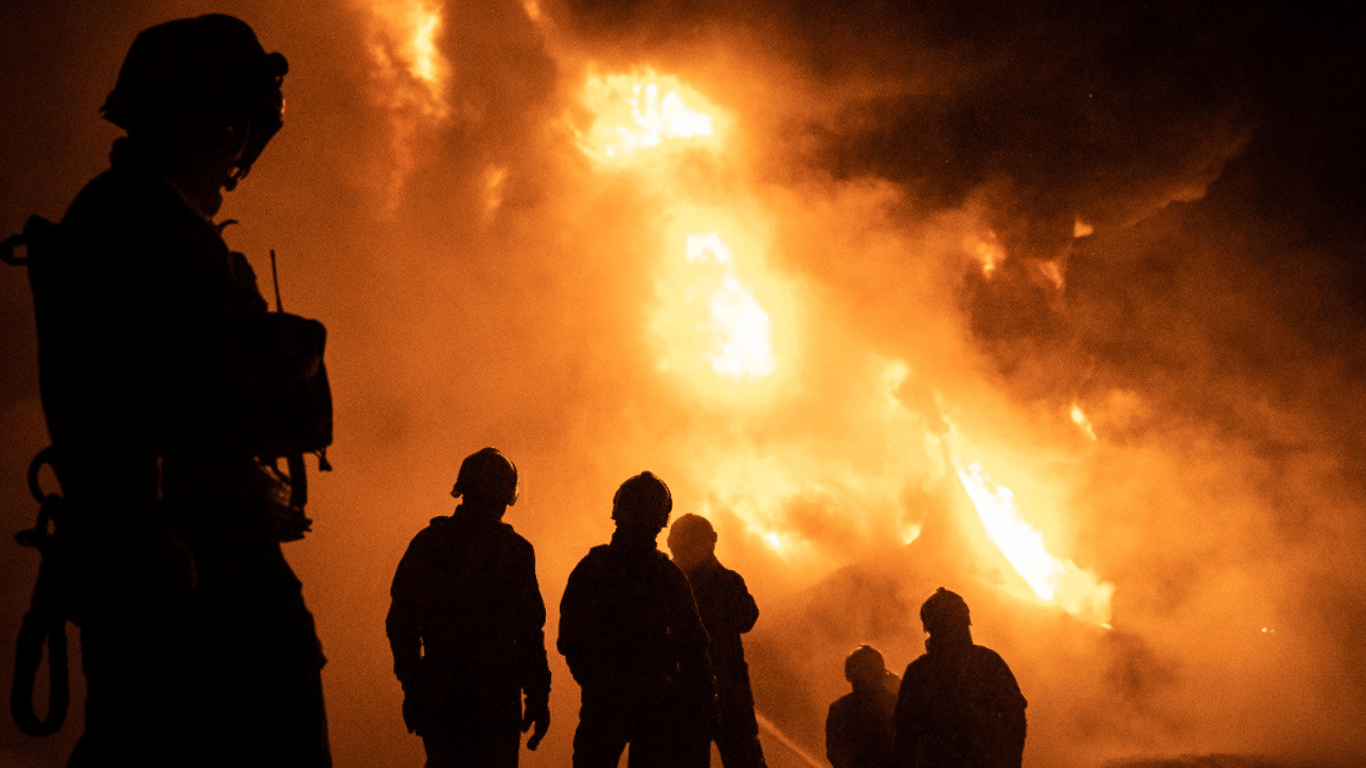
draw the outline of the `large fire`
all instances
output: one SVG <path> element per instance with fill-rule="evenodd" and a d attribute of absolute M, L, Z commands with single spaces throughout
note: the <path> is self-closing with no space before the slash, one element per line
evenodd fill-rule
<path fill-rule="evenodd" d="M 773 317 L 742 277 L 740 260 L 728 237 L 714 229 L 717 219 L 728 219 L 730 229 L 742 237 L 754 222 L 699 205 L 680 183 L 668 149 L 694 147 L 710 152 L 724 152 L 707 100 L 675 78 L 647 70 L 640 73 L 587 77 L 581 100 L 596 118 L 590 130 L 580 134 L 580 148 L 607 172 L 623 168 L 639 171 L 636 182 L 667 203 L 677 227 L 666 239 L 659 274 L 659 310 L 652 322 L 661 347 L 661 371 L 683 374 L 699 392 L 713 387 L 700 376 L 698 361 L 709 362 L 711 374 L 751 385 L 774 375 L 779 364 L 771 339 Z M 1040 598 L 1084 619 L 1108 627 L 1112 585 L 1101 583 L 1094 575 L 1048 553 L 1042 533 L 1026 522 L 1016 506 L 1011 490 L 993 483 L 979 464 L 949 459 L 992 541 Z M 797 465 L 785 466 L 730 454 L 725 464 L 751 463 L 729 490 L 727 508 L 737 514 L 747 531 L 778 552 L 791 555 L 803 538 L 783 509 L 782 499 L 825 494 L 825 487 L 896 485 L 896 476 L 816 480 L 799 457 L 788 457 Z M 990 232 L 968 244 L 989 278 L 1006 254 Z M 885 375 L 894 408 L 880 417 L 894 433 L 906 416 L 894 393 L 911 371 L 898 362 Z M 913 541 L 921 530 L 918 522 L 900 525 L 902 541 Z M 751 272 L 763 273 L 761 261 L 751 263 Z M 713 488 L 723 494 L 719 478 Z"/>
<path fill-rule="evenodd" d="M 341 3 L 225 3 L 288 61 L 286 125 L 221 212 L 227 243 L 263 272 L 279 248 L 286 305 L 327 323 L 340 462 L 313 487 L 316 535 L 287 549 L 329 654 L 327 701 L 338 768 L 420 762 L 422 742 L 406 734 L 382 628 L 394 568 L 414 533 L 455 506 L 446 494 L 462 455 L 493 444 L 522 469 L 523 497 L 506 519 L 534 546 L 552 647 L 556 607 L 573 563 L 611 534 L 610 495 L 623 478 L 648 468 L 671 483 L 677 508 L 715 523 L 721 562 L 743 574 L 764 614 L 746 642 L 771 765 L 820 764 L 826 706 L 847 689 L 838 662 L 858 642 L 876 645 L 896 673 L 923 649 L 916 607 L 940 584 L 970 601 L 977 639 L 1007 659 L 1030 703 L 1026 765 L 1355 765 L 1366 750 L 1360 627 L 1366 623 L 1366 486 L 1359 297 L 1366 272 L 1353 266 L 1358 90 L 1336 86 L 1359 60 L 1358 14 L 1324 4 L 1174 4 L 1103 14 L 1084 3 L 1017 7 L 1008 26 L 950 3 L 868 3 L 816 17 L 807 3 L 769 4 L 758 14 L 723 3 L 640 4 L 346 0 Z M 115 131 L 93 111 L 118 75 L 116 58 L 148 23 L 205 12 L 202 3 L 172 2 L 105 12 L 91 25 L 83 3 L 8 3 L 1 12 L 7 39 L 5 232 L 35 213 L 53 220 L 104 159 Z M 0 414 L 9 530 L 32 524 L 21 468 L 47 441 L 40 405 L 30 287 L 16 268 L 2 287 Z M 555 727 L 526 766 L 568 764 L 580 692 L 553 647 Z M 0 765 L 52 766 L 80 732 L 71 722 L 48 747 L 0 735 Z M 38 558 L 1 558 L 9 626 L 18 626 Z"/>
<path fill-rule="evenodd" d="M 741 273 L 747 267 L 718 226 L 725 221 L 742 236 L 752 223 L 695 204 L 687 189 L 680 189 L 668 149 L 692 147 L 715 153 L 725 150 L 715 128 L 717 109 L 677 79 L 646 69 L 634 74 L 589 75 L 583 87 L 582 101 L 596 118 L 591 128 L 579 137 L 580 149 L 605 164 L 603 169 L 628 168 L 637 172 L 637 184 L 672 204 L 669 214 L 678 224 L 665 239 L 659 283 L 660 310 L 652 321 L 659 338 L 661 369 L 682 372 L 693 371 L 695 360 L 706 359 L 713 373 L 739 381 L 755 381 L 771 375 L 778 368 L 770 332 L 771 317 Z"/>

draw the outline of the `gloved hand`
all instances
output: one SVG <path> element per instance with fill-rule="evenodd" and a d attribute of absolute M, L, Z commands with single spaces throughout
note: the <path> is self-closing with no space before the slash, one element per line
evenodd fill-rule
<path fill-rule="evenodd" d="M 534 730 L 527 743 L 527 748 L 532 751 L 536 750 L 548 730 L 550 722 L 550 713 L 547 701 L 532 701 L 528 699 L 525 706 L 524 715 L 521 727 L 523 733 L 527 732 L 534 724 Z"/>
<path fill-rule="evenodd" d="M 408 732 L 416 734 L 420 736 L 424 734 L 428 725 L 425 714 L 421 705 L 421 699 L 415 686 L 404 685 L 404 698 L 402 708 L 402 713 Z"/>

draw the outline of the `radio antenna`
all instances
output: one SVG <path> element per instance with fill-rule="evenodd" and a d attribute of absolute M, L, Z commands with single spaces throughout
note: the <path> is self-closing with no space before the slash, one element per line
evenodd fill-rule
<path fill-rule="evenodd" d="M 276 307 L 276 311 L 283 313 L 276 262 L 276 253 L 275 249 L 270 249 L 270 258 L 272 277 L 274 289 Z"/>

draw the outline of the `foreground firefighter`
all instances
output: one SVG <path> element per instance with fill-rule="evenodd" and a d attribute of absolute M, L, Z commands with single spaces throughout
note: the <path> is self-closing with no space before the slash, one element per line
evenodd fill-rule
<path fill-rule="evenodd" d="M 675 562 L 688 578 L 703 624 L 709 636 L 709 652 L 716 679 L 716 717 L 714 723 L 707 723 L 701 738 L 708 746 L 700 766 L 709 764 L 709 743 L 715 742 L 725 768 L 757 768 L 766 765 L 760 741 L 748 671 L 740 635 L 753 629 L 759 615 L 759 610 L 741 575 L 724 567 L 715 556 L 717 534 L 707 519 L 692 513 L 679 518 L 670 528 L 667 544 Z"/>
<path fill-rule="evenodd" d="M 647 471 L 624 482 L 614 496 L 612 517 L 617 527 L 610 544 L 594 547 L 572 571 L 562 600 L 558 646 L 581 689 L 581 712 L 574 740 L 574 768 L 614 768 L 628 743 L 630 768 L 689 767 L 705 761 L 709 745 L 701 729 L 714 715 L 714 682 L 707 650 L 708 640 L 685 575 L 656 546 L 656 538 L 667 523 L 673 505 L 667 485 Z"/>
<path fill-rule="evenodd" d="M 883 655 L 870 645 L 860 645 L 845 660 L 845 676 L 852 686 L 852 692 L 835 701 L 829 708 L 826 723 L 826 755 L 833 768 L 891 768 L 893 764 L 893 712 L 896 704 L 900 679 L 886 669 Z"/>
<path fill-rule="evenodd" d="M 81 628 L 82 661 L 87 683 L 84 731 L 70 759 L 70 766 L 188 766 L 249 765 L 318 768 L 330 765 L 320 674 L 324 659 L 297 579 L 281 553 L 280 541 L 300 538 L 308 525 L 302 513 L 302 475 L 290 479 L 273 468 L 276 457 L 324 448 L 331 439 L 331 409 L 321 365 L 323 326 L 294 316 L 268 312 L 246 258 L 228 250 L 214 221 L 225 191 L 235 188 L 282 123 L 284 56 L 264 50 L 249 26 L 233 17 L 214 15 L 165 23 L 138 34 L 101 113 L 128 134 L 114 143 L 110 168 L 84 187 L 58 226 L 26 233 L 39 325 L 41 389 L 56 469 L 67 503 L 58 534 L 71 563 L 68 611 Z"/>
<path fill-rule="evenodd" d="M 972 642 L 968 606 L 960 596 L 941 587 L 921 607 L 921 620 L 927 634 L 926 653 L 908 666 L 902 681 L 894 714 L 896 765 L 908 768 L 1020 768 L 1026 731 L 1025 700 L 1007 664 L 996 652 Z"/>
<path fill-rule="evenodd" d="M 437 517 L 412 540 L 396 571 L 391 590 L 392 601 L 386 623 L 396 674 L 404 690 L 403 717 L 409 730 L 423 737 L 428 768 L 464 767 L 513 768 L 518 764 L 520 734 L 535 726 L 527 746 L 534 751 L 549 727 L 550 674 L 544 644 L 545 609 L 536 576 L 533 546 L 501 520 L 518 496 L 518 479 L 515 465 L 494 448 L 486 448 L 464 459 L 451 495 L 463 499 L 452 515 Z"/>

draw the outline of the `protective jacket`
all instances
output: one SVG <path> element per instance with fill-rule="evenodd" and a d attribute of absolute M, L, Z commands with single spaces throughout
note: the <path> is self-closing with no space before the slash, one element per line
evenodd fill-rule
<path fill-rule="evenodd" d="M 900 680 L 895 674 L 887 673 L 882 684 L 866 689 L 855 690 L 832 703 L 828 711 L 825 728 L 827 758 L 834 768 L 890 768 L 893 764 L 893 713 L 896 704 Z"/>
<path fill-rule="evenodd" d="M 650 542 L 633 541 L 618 531 L 609 545 L 595 546 L 571 573 L 563 598 L 557 646 L 582 689 L 582 709 L 574 746 L 575 768 L 614 766 L 625 745 L 630 742 L 632 766 L 690 764 L 683 754 L 698 744 L 682 742 L 713 716 L 714 680 L 707 649 L 709 639 L 698 614 L 691 589 L 682 571 Z"/>
<path fill-rule="evenodd" d="M 686 573 L 703 623 L 709 637 L 708 650 L 716 677 L 717 699 L 717 719 L 711 737 L 716 742 L 725 768 L 765 765 L 758 739 L 758 725 L 741 635 L 752 630 L 759 616 L 759 610 L 741 575 L 724 567 L 713 555 Z"/>
<path fill-rule="evenodd" d="M 524 693 L 528 709 L 547 706 L 551 679 L 544 643 L 545 609 L 536 575 L 534 548 L 508 524 L 470 513 L 461 505 L 452 516 L 437 517 L 413 539 L 398 566 L 391 588 L 391 606 L 385 621 L 396 675 L 413 701 L 410 707 L 411 724 L 419 734 L 453 728 L 476 717 L 501 720 L 500 728 L 512 727 L 512 749 L 515 756 Z"/>
<path fill-rule="evenodd" d="M 971 644 L 960 647 L 934 648 L 911 663 L 902 680 L 894 716 L 897 765 L 925 768 L 1020 768 L 1026 731 L 1025 709 L 1027 704 L 1009 667 L 999 655 L 986 647 Z"/>
<path fill-rule="evenodd" d="M 60 224 L 61 242 L 46 268 L 52 280 L 40 313 L 40 384 L 51 437 L 60 457 L 56 468 L 69 504 L 68 532 L 77 565 L 77 602 L 87 683 L 86 730 L 70 764 L 117 762 L 223 764 L 318 766 L 330 765 L 321 690 L 322 653 L 296 577 L 283 557 L 271 513 L 275 486 L 250 446 L 241 440 L 248 361 L 271 358 L 251 329 L 266 326 L 266 307 L 245 257 L 229 251 L 214 224 L 199 214 L 129 138 L 116 142 L 112 166 L 83 189 Z"/>

